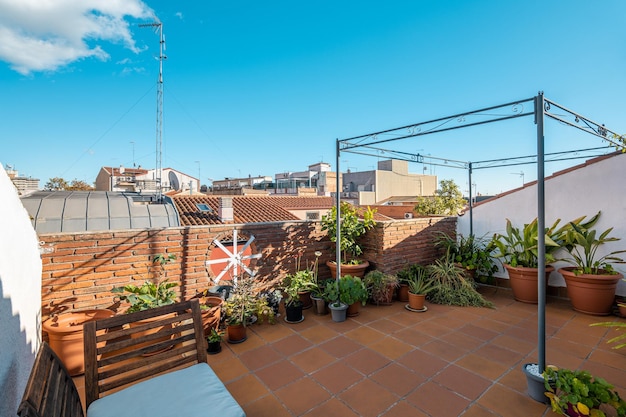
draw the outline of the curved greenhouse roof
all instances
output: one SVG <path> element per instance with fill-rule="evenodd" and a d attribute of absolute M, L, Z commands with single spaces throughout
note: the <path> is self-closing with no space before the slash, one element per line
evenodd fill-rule
<path fill-rule="evenodd" d="M 28 212 L 36 232 L 40 234 L 47 233 L 75 232 L 173 227 L 180 225 L 176 210 L 170 199 L 162 203 L 155 203 L 153 195 L 125 192 L 91 191 L 38 191 L 21 198 L 22 203 Z"/>

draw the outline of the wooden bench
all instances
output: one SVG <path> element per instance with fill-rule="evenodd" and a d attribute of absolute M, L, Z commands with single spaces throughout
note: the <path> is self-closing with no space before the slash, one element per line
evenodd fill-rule
<path fill-rule="evenodd" d="M 85 386 L 87 417 L 134 417 L 143 415 L 152 417 L 195 416 L 245 417 L 244 412 L 207 363 L 206 342 L 204 337 L 198 300 L 192 300 L 161 307 L 85 323 L 84 328 L 85 352 Z M 75 408 L 80 402 L 73 381 L 55 354 L 45 343 L 36 360 L 20 410 L 19 416 L 57 417 L 83 416 L 82 407 Z"/>

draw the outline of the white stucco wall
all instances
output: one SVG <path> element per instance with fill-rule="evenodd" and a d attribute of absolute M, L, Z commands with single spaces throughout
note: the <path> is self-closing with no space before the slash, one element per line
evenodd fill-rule
<path fill-rule="evenodd" d="M 545 183 L 545 206 L 546 226 L 551 226 L 556 219 L 561 219 L 561 224 L 584 215 L 590 217 L 601 211 L 601 216 L 595 227 L 600 233 L 610 227 L 614 228 L 610 235 L 622 239 L 605 245 L 597 252 L 604 254 L 616 250 L 626 249 L 626 154 L 621 154 L 599 161 L 547 179 Z M 514 226 L 520 227 L 537 217 L 537 189 L 536 184 L 523 189 L 483 203 L 475 207 L 473 213 L 473 229 L 476 236 L 491 236 L 495 233 L 503 233 L 506 223 L 506 218 L 510 219 Z M 458 220 L 458 232 L 464 235 L 469 235 L 469 212 Z M 557 272 L 553 272 L 550 277 L 549 284 L 555 286 L 565 286 L 563 279 Z M 617 295 L 626 295 L 626 282 L 622 281 L 618 286 Z M 615 264 L 615 269 L 626 275 L 626 264 Z M 566 263 L 556 263 L 555 268 L 566 266 Z M 503 272 L 497 276 L 507 277 Z"/>
<path fill-rule="evenodd" d="M 0 162 L 0 347 L 0 416 L 15 416 L 40 342 L 41 284 L 42 265 L 38 247 L 38 240 L 27 213 L 20 201 L 14 187 Z"/>

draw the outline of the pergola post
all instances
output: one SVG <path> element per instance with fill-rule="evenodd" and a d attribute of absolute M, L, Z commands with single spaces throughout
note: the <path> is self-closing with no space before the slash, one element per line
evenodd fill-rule
<path fill-rule="evenodd" d="M 545 175 L 544 166 L 545 162 L 544 147 L 544 99 L 543 92 L 539 92 L 535 100 L 535 122 L 537 126 L 537 192 L 538 246 L 538 353 L 538 365 L 541 372 L 545 371 L 545 313 L 546 295 L 545 252 Z"/>

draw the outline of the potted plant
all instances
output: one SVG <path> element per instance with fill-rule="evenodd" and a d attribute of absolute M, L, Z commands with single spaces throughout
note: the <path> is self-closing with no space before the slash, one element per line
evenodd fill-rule
<path fill-rule="evenodd" d="M 344 275 L 339 279 L 337 283 L 340 301 L 348 305 L 347 317 L 353 317 L 358 316 L 360 312 L 360 304 L 365 305 L 368 295 L 367 289 L 361 278 L 349 275 Z"/>
<path fill-rule="evenodd" d="M 247 338 L 247 326 L 257 321 L 262 321 L 266 318 L 271 324 L 274 320 L 274 310 L 269 306 L 265 297 L 261 297 L 253 278 L 249 276 L 243 276 L 238 279 L 236 284 L 231 291 L 228 299 L 224 301 L 223 310 L 225 317 L 227 340 L 230 343 L 243 343 Z"/>
<path fill-rule="evenodd" d="M 327 299 L 326 290 L 327 286 L 331 286 L 335 284 L 335 279 L 324 279 L 326 280 L 319 281 L 315 289 L 312 290 L 311 294 L 311 298 L 313 306 L 313 310 L 315 314 L 320 315 L 324 315 L 328 313 L 327 309 L 327 305 L 328 301 Z"/>
<path fill-rule="evenodd" d="M 223 334 L 216 329 L 215 328 L 211 328 L 207 337 L 207 344 L 208 342 L 207 353 L 210 354 L 216 354 L 221 352 L 221 343 Z"/>
<path fill-rule="evenodd" d="M 598 212 L 590 221 L 584 224 L 571 223 L 565 234 L 563 247 L 569 253 L 570 258 L 564 260 L 574 266 L 558 269 L 565 280 L 569 297 L 574 310 L 593 315 L 610 315 L 615 297 L 615 291 L 619 280 L 623 278 L 623 275 L 615 271 L 611 263 L 624 263 L 623 259 L 615 255 L 626 252 L 626 250 L 617 250 L 602 256 L 598 254 L 598 249 L 603 245 L 620 239 L 613 237 L 609 237 L 612 227 L 599 234 L 592 228 L 598 221 L 601 212 Z"/>
<path fill-rule="evenodd" d="M 281 300 L 283 299 L 283 295 L 281 290 L 276 288 L 272 288 L 260 292 L 260 297 L 265 298 L 268 305 L 273 311 L 274 317 L 278 317 L 280 315 L 279 311 L 280 305 Z"/>
<path fill-rule="evenodd" d="M 309 269 L 298 271 L 294 274 L 290 274 L 286 276 L 283 282 L 283 290 L 286 296 L 285 301 L 285 309 L 286 315 L 285 320 L 289 323 L 297 323 L 305 319 L 302 313 L 304 304 L 301 298 L 301 294 L 304 292 L 308 292 L 310 296 L 310 291 L 316 288 L 316 285 L 313 281 L 313 275 Z"/>
<path fill-rule="evenodd" d="M 548 367 L 544 373 L 546 395 L 550 400 L 552 411 L 558 414 L 574 417 L 591 416 L 606 417 L 605 410 L 611 409 L 611 414 L 620 417 L 626 416 L 626 403 L 612 385 L 602 378 L 592 376 L 588 371 L 580 370 L 559 369 L 554 367 Z"/>
<path fill-rule="evenodd" d="M 426 268 L 429 279 L 435 281 L 437 284 L 435 288 L 429 292 L 428 297 L 432 303 L 450 305 L 465 306 L 488 307 L 493 307 L 493 304 L 484 298 L 476 289 L 476 283 L 472 280 L 467 278 L 466 275 L 460 267 L 448 257 L 444 257 L 437 260 Z"/>
<path fill-rule="evenodd" d="M 366 274 L 363 280 L 368 292 L 368 297 L 371 301 L 373 303 L 377 305 L 391 305 L 393 296 L 394 293 L 399 281 L 397 276 L 392 274 L 386 274 L 378 270 L 373 270 Z"/>
<path fill-rule="evenodd" d="M 435 242 L 435 246 L 445 249 L 445 255 L 449 257 L 456 263 L 473 279 L 477 278 L 483 282 L 489 282 L 493 280 L 493 273 L 499 269 L 492 260 L 491 253 L 495 247 L 493 241 L 487 241 L 483 238 L 478 238 L 473 235 L 467 237 L 460 235 L 457 237 L 452 237 L 443 232 L 438 232 Z"/>
<path fill-rule="evenodd" d="M 398 290 L 398 300 L 402 302 L 409 302 L 409 281 L 413 279 L 423 268 L 420 264 L 409 264 L 399 271 L 397 275 L 399 283 Z"/>
<path fill-rule="evenodd" d="M 342 322 L 346 320 L 348 305 L 341 301 L 339 291 L 338 280 L 329 280 L 324 287 L 324 291 L 323 296 L 327 303 L 328 303 L 328 307 L 331 312 L 331 316 L 333 321 L 338 322 Z"/>
<path fill-rule="evenodd" d="M 217 294 L 210 293 L 207 289 L 196 296 L 199 300 L 202 318 L 202 322 L 205 336 L 208 337 L 212 329 L 218 329 L 221 321 L 221 314 L 223 299 Z"/>
<path fill-rule="evenodd" d="M 410 311 L 421 312 L 426 311 L 425 302 L 426 296 L 432 291 L 437 288 L 437 283 L 434 281 L 429 279 L 428 274 L 426 269 L 420 266 L 419 268 L 413 268 L 414 274 L 408 278 L 408 302 L 407 307 Z"/>
<path fill-rule="evenodd" d="M 364 209 L 359 209 L 346 202 L 341 202 L 340 207 L 341 216 L 340 227 L 340 238 L 341 266 L 342 274 L 363 277 L 366 270 L 370 263 L 357 258 L 363 253 L 361 246 L 358 243 L 358 238 L 370 229 L 374 227 L 376 223 L 374 219 L 375 210 L 372 210 L 369 206 Z M 337 210 L 335 205 L 328 214 L 321 218 L 322 230 L 327 232 L 330 240 L 336 244 L 337 240 Z M 336 278 L 336 261 L 328 261 L 327 264 L 331 271 L 332 276 Z"/>
<path fill-rule="evenodd" d="M 538 303 L 538 221 L 536 217 L 532 222 L 525 224 L 522 229 L 514 227 L 509 219 L 506 221 L 506 234 L 495 234 L 492 240 L 494 248 L 494 257 L 499 258 L 503 261 L 503 265 L 509 276 L 509 281 L 514 297 L 517 301 L 534 304 Z M 554 267 L 547 265 L 558 260 L 553 255 L 561 248 L 565 230 L 570 226 L 567 225 L 557 229 L 561 219 L 557 219 L 551 226 L 545 229 L 545 257 L 546 265 L 545 269 L 547 286 L 549 274 L 554 271 Z M 580 218 L 571 222 L 578 224 L 584 219 Z"/>
<path fill-rule="evenodd" d="M 158 269 L 156 273 L 156 277 L 152 280 L 146 280 L 140 287 L 133 284 L 128 284 L 122 287 L 115 287 L 110 291 L 116 294 L 120 294 L 118 299 L 129 304 L 126 313 L 141 311 L 161 306 L 172 304 L 176 301 L 177 296 L 176 292 L 171 290 L 179 284 L 167 281 L 169 279 L 161 280 L 165 274 L 166 265 L 175 261 L 176 257 L 174 254 L 165 255 L 163 254 L 157 254 L 152 259 L 152 266 L 157 265 Z M 141 337 L 165 331 L 172 326 L 160 326 L 132 335 L 135 337 Z M 138 321 L 132 323 L 131 326 L 140 326 L 161 318 L 157 317 Z M 167 340 L 168 336 L 164 336 L 162 340 Z"/>
<path fill-rule="evenodd" d="M 141 311 L 160 306 L 172 304 L 176 301 L 176 292 L 171 289 L 179 284 L 170 282 L 166 279 L 162 281 L 160 280 L 164 274 L 165 265 L 175 260 L 176 256 L 172 254 L 166 256 L 162 254 L 156 254 L 152 260 L 153 264 L 158 264 L 160 268 L 157 276 L 154 281 L 147 280 L 140 286 L 129 284 L 122 287 L 115 287 L 110 291 L 116 294 L 120 294 L 118 300 L 127 302 L 130 306 L 125 312 L 129 313 L 137 311 Z"/>

